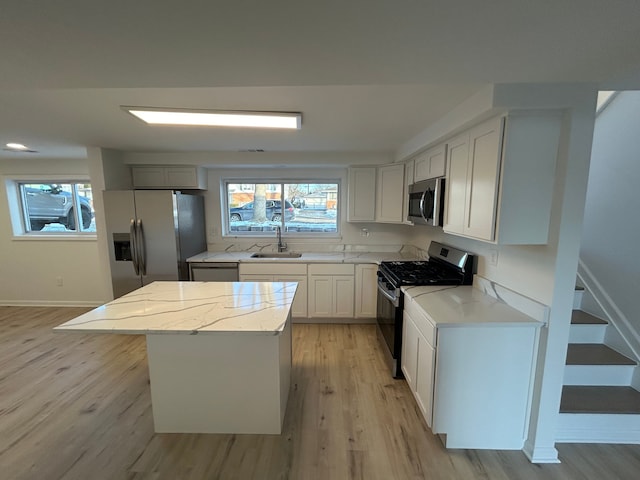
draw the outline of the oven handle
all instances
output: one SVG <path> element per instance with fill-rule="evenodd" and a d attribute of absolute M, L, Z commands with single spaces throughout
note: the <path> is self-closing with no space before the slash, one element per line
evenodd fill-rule
<path fill-rule="evenodd" d="M 393 296 L 386 291 L 379 283 L 378 286 L 378 291 L 383 294 L 383 296 L 387 298 L 392 303 L 395 308 L 399 307 L 399 302 L 398 298 Z"/>

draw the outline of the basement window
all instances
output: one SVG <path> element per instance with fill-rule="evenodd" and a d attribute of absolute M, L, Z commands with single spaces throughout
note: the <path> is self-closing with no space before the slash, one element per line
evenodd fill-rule
<path fill-rule="evenodd" d="M 96 231 L 92 189 L 89 183 L 78 181 L 69 181 L 52 183 L 46 179 L 37 180 L 8 182 L 7 188 L 14 233 L 38 236 L 46 235 L 63 236 L 67 235 L 90 234 L 95 236 Z"/>
<path fill-rule="evenodd" d="M 223 229 L 226 236 L 273 236 L 277 226 L 289 236 L 330 236 L 334 237 L 338 235 L 339 202 L 339 180 L 322 180 L 322 183 L 310 181 L 263 183 L 243 179 L 242 182 L 224 181 L 224 199 L 222 207 Z"/>

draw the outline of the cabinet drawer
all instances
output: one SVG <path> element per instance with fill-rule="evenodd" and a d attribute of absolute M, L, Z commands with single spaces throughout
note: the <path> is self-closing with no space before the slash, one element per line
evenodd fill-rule
<path fill-rule="evenodd" d="M 412 299 L 405 298 L 405 304 L 404 309 L 414 321 L 417 328 L 427 341 L 432 347 L 436 347 L 436 326 L 428 317 L 422 308 Z"/>
<path fill-rule="evenodd" d="M 240 274 L 258 274 L 262 275 L 266 274 L 275 275 L 307 275 L 307 264 L 302 263 L 288 264 L 284 264 L 280 263 L 276 264 L 272 263 L 240 263 Z"/>
<path fill-rule="evenodd" d="M 354 275 L 354 264 L 309 264 L 308 271 L 309 275 Z"/>

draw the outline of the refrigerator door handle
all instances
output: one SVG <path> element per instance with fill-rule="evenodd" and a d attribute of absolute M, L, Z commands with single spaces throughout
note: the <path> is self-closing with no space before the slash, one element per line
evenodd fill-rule
<path fill-rule="evenodd" d="M 134 270 L 136 275 L 140 274 L 138 254 L 137 243 L 137 238 L 136 225 L 135 220 L 131 217 L 130 224 L 130 237 L 131 253 L 133 265 Z"/>
<path fill-rule="evenodd" d="M 137 227 L 138 235 L 137 241 L 139 248 L 139 258 L 140 272 L 143 276 L 146 275 L 146 249 L 144 233 L 143 229 L 142 220 L 138 218 L 137 223 Z"/>

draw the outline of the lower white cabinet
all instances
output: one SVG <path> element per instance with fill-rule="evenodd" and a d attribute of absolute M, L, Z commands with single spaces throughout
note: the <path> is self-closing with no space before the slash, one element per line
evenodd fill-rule
<path fill-rule="evenodd" d="M 427 424 L 434 434 L 440 434 L 446 448 L 491 449 L 518 450 L 523 448 L 527 434 L 535 351 L 537 346 L 538 328 L 533 325 L 513 325 L 496 323 L 491 325 L 453 324 L 436 326 L 414 300 L 405 296 L 405 304 L 403 330 L 402 370 Z"/>
<path fill-rule="evenodd" d="M 308 317 L 313 318 L 323 317 L 328 318 L 348 318 L 354 316 L 354 264 L 309 264 L 308 269 L 309 290 L 308 297 Z"/>
<path fill-rule="evenodd" d="M 354 318 L 375 318 L 377 306 L 377 272 L 378 268 L 377 264 L 357 264 L 355 267 L 355 307 Z"/>
<path fill-rule="evenodd" d="M 401 367 L 407 381 L 428 426 L 432 427 L 433 405 L 433 394 L 435 363 L 435 349 L 420 332 L 414 320 L 406 310 L 403 317 L 403 344 Z"/>
<path fill-rule="evenodd" d="M 247 263 L 241 263 L 239 270 L 239 281 L 269 282 L 298 282 L 298 286 L 292 307 L 291 313 L 293 318 L 305 318 L 308 316 L 307 307 L 307 299 L 308 295 L 307 282 L 307 264 L 289 264 L 257 263 L 253 264 Z"/>

